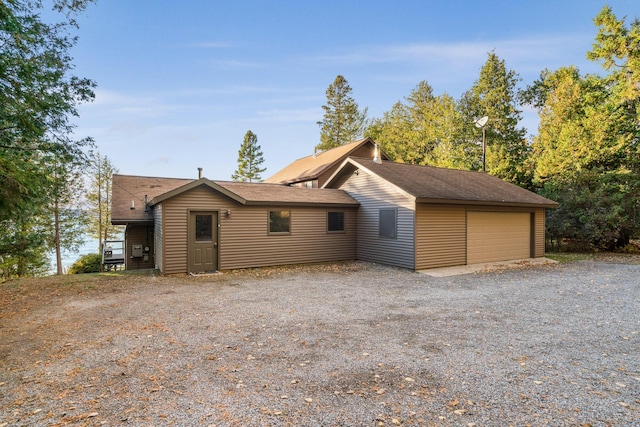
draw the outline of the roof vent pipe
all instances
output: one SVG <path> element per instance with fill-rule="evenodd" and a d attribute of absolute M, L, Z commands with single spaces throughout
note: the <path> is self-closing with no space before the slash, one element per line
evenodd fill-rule
<path fill-rule="evenodd" d="M 381 164 L 382 163 L 379 151 L 379 147 L 378 144 L 375 144 L 374 147 L 374 155 L 373 162 L 377 164 Z"/>
<path fill-rule="evenodd" d="M 196 168 L 198 169 L 198 179 L 201 179 L 202 178 L 202 174 L 203 168 L 201 167 Z"/>

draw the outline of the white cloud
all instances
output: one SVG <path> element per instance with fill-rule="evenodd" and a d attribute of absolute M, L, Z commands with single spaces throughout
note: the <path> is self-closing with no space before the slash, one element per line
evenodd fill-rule
<path fill-rule="evenodd" d="M 193 107 L 189 105 L 170 103 L 161 97 L 141 95 L 131 95 L 118 92 L 97 89 L 95 92 L 95 99 L 93 103 L 86 104 L 82 107 L 88 115 L 99 109 L 100 114 L 119 115 L 123 115 L 129 118 L 133 117 L 144 118 L 152 118 L 164 116 L 180 111 L 188 110 Z"/>
<path fill-rule="evenodd" d="M 264 121 L 275 122 L 308 122 L 315 123 L 319 117 L 322 117 L 322 112 L 320 108 L 288 109 L 275 109 L 258 112 L 258 116 Z"/>
<path fill-rule="evenodd" d="M 320 63 L 331 66 L 342 65 L 395 64 L 400 63 L 428 64 L 439 63 L 449 66 L 471 65 L 485 62 L 487 52 L 495 51 L 502 58 L 506 58 L 510 61 L 539 64 L 546 61 L 553 63 L 566 57 L 566 53 L 578 50 L 583 58 L 585 40 L 590 41 L 590 35 L 557 35 L 533 36 L 510 40 L 491 40 L 471 42 L 431 43 L 416 43 L 389 45 L 368 45 L 347 49 L 340 53 L 328 55 L 318 55 L 304 60 Z"/>

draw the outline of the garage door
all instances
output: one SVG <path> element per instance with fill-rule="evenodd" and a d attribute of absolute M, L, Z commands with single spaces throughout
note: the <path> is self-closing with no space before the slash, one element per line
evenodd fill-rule
<path fill-rule="evenodd" d="M 531 236 L 531 224 L 530 213 L 486 212 L 467 212 L 467 264 L 471 264 L 527 258 L 531 256 L 530 242 Z"/>

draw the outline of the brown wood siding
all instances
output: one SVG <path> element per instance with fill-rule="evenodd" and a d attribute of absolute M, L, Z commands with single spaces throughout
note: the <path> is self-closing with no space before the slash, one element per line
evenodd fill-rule
<path fill-rule="evenodd" d="M 464 206 L 443 206 L 418 204 L 416 208 L 416 269 L 423 269 L 461 265 L 466 264 L 466 211 Z"/>
<path fill-rule="evenodd" d="M 544 208 L 540 208 L 535 210 L 534 229 L 534 257 L 545 257 L 545 216 L 546 212 Z"/>
<path fill-rule="evenodd" d="M 125 234 L 126 248 L 126 270 L 153 269 L 155 265 L 153 256 L 154 250 L 154 234 L 153 225 L 130 225 L 127 226 Z M 141 244 L 143 247 L 148 246 L 150 249 L 148 259 L 146 262 L 143 258 L 132 258 L 132 246 L 136 244 Z"/>
<path fill-rule="evenodd" d="M 161 271 L 163 270 L 162 256 L 163 254 L 163 223 L 162 208 L 162 204 L 159 204 L 154 207 L 153 211 L 154 223 L 154 248 L 155 268 Z"/>
<path fill-rule="evenodd" d="M 467 263 L 471 264 L 529 258 L 531 257 L 531 249 L 532 225 L 530 212 L 508 212 L 467 211 Z"/>
<path fill-rule="evenodd" d="M 357 220 L 358 227 L 357 250 L 357 258 L 361 260 L 413 269 L 415 264 L 414 247 L 414 233 L 415 201 L 413 197 L 399 191 L 389 183 L 375 176 L 371 176 L 363 171 L 358 171 L 358 174 L 352 174 L 340 187 L 361 203 Z M 383 238 L 379 237 L 379 210 L 385 208 L 397 208 L 397 233 L 395 239 Z"/>
<path fill-rule="evenodd" d="M 342 209 L 333 209 L 309 207 L 300 208 L 284 207 L 261 207 L 243 206 L 208 188 L 198 187 L 163 202 L 164 230 L 163 274 L 187 273 L 187 219 L 189 210 L 219 211 L 219 269 L 223 270 L 276 265 L 344 260 L 356 260 L 356 208 Z M 291 210 L 291 233 L 287 235 L 268 235 L 268 210 Z M 345 233 L 327 233 L 326 226 L 328 210 L 339 210 L 345 212 Z M 231 216 L 226 216 L 227 209 L 231 212 Z"/>

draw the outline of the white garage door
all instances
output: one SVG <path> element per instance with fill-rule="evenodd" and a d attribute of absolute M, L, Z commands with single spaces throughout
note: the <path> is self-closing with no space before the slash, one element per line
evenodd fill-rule
<path fill-rule="evenodd" d="M 530 242 L 531 236 L 531 224 L 530 213 L 490 212 L 467 212 L 467 264 L 471 264 L 528 258 L 531 256 Z"/>

